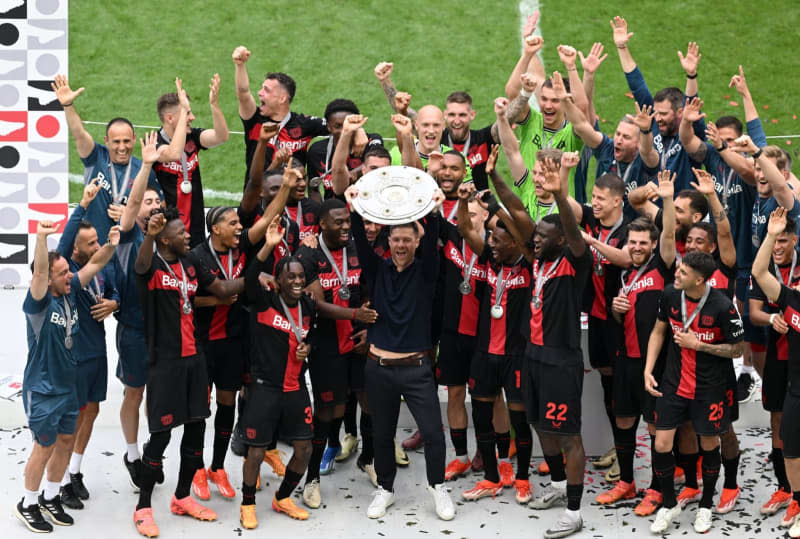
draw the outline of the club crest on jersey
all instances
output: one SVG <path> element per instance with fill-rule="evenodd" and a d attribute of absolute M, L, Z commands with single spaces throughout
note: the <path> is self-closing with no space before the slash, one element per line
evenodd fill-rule
<path fill-rule="evenodd" d="M 186 141 L 184 150 L 188 155 L 197 151 L 197 147 L 194 141 L 192 140 L 187 140 L 189 141 Z"/>
<path fill-rule="evenodd" d="M 358 258 L 354 256 L 350 256 L 352 257 L 348 257 L 348 262 L 351 267 L 357 266 L 359 262 L 358 263 Z"/>
<path fill-rule="evenodd" d="M 301 137 L 302 135 L 302 129 L 299 125 L 295 127 L 289 128 L 287 131 L 290 137 L 296 139 Z"/>
<path fill-rule="evenodd" d="M 173 421 L 174 419 L 172 414 L 166 414 L 166 415 L 160 417 L 161 424 L 165 426 L 170 425 Z"/>
<path fill-rule="evenodd" d="M 196 274 L 194 266 L 190 265 L 186 268 L 186 269 L 189 276 L 190 277 L 194 278 Z"/>
<path fill-rule="evenodd" d="M 313 223 L 315 220 L 315 214 L 311 212 L 306 212 L 303 216 L 304 221 L 307 223 Z"/>
<path fill-rule="evenodd" d="M 256 429 L 252 428 L 247 428 L 246 431 L 246 437 L 251 440 L 256 438 L 257 433 Z"/>
<path fill-rule="evenodd" d="M 714 322 L 714 317 L 712 316 L 703 315 L 701 318 L 701 325 L 706 326 L 713 326 Z"/>

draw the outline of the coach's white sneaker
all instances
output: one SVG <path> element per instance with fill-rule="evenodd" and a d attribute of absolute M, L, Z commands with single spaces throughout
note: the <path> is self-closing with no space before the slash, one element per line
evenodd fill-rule
<path fill-rule="evenodd" d="M 388 507 L 390 507 L 394 502 L 393 493 L 384 489 L 380 485 L 374 493 L 374 497 L 367 510 L 367 516 L 372 519 L 380 518 L 384 516 Z"/>
<path fill-rule="evenodd" d="M 694 528 L 697 533 L 706 533 L 711 529 L 712 525 L 712 513 L 711 509 L 707 508 L 699 508 L 697 511 L 694 523 Z"/>
<path fill-rule="evenodd" d="M 427 488 L 433 498 L 435 506 L 435 510 L 439 518 L 446 521 L 453 520 L 455 513 L 455 508 L 448 491 L 444 483 L 440 483 L 433 487 L 429 486 Z"/>
<path fill-rule="evenodd" d="M 678 517 L 681 512 L 681 508 L 680 504 L 676 504 L 674 507 L 670 508 L 663 507 L 656 512 L 656 517 L 650 528 L 650 531 L 655 534 L 663 534 L 667 531 L 674 519 Z"/>

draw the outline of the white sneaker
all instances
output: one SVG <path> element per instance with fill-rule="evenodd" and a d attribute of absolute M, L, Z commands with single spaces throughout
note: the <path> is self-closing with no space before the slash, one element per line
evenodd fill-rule
<path fill-rule="evenodd" d="M 656 517 L 650 528 L 650 531 L 655 534 L 665 534 L 673 521 L 673 520 L 679 516 L 681 512 L 681 508 L 680 504 L 676 504 L 673 508 L 668 508 L 664 507 L 660 508 L 656 514 Z"/>
<path fill-rule="evenodd" d="M 794 523 L 791 527 L 788 532 L 790 537 L 795 538 L 796 538 L 800 537 L 800 519 L 796 519 Z"/>
<path fill-rule="evenodd" d="M 539 495 L 529 502 L 528 506 L 533 509 L 545 509 L 549 508 L 559 501 L 566 501 L 567 497 L 566 490 L 566 481 L 563 481 L 563 487 L 555 485 L 551 482 Z"/>
<path fill-rule="evenodd" d="M 581 530 L 583 526 L 583 522 L 580 513 L 576 511 L 577 517 L 572 514 L 573 512 L 565 510 L 561 515 L 555 525 L 545 531 L 544 536 L 545 539 L 554 539 L 568 536 Z"/>
<path fill-rule="evenodd" d="M 372 519 L 380 518 L 384 516 L 388 507 L 390 507 L 394 502 L 393 493 L 385 490 L 381 487 L 377 487 L 379 489 L 375 491 L 373 499 L 368 508 L 367 512 L 367 516 Z"/>
<path fill-rule="evenodd" d="M 711 509 L 707 508 L 699 508 L 696 514 L 694 524 L 694 528 L 697 533 L 706 533 L 711 529 L 712 525 L 712 513 Z"/>
<path fill-rule="evenodd" d="M 304 504 L 310 508 L 315 509 L 319 508 L 321 504 L 321 492 L 319 479 L 315 479 L 305 485 L 302 496 Z"/>
<path fill-rule="evenodd" d="M 440 483 L 433 487 L 429 486 L 427 487 L 429 492 L 433 498 L 435 506 L 435 510 L 439 518 L 446 521 L 453 520 L 455 513 L 455 508 L 448 491 L 444 483 Z"/>
<path fill-rule="evenodd" d="M 335 457 L 335 461 L 339 462 L 348 459 L 351 455 L 358 447 L 358 438 L 352 434 L 346 433 L 341 443 L 341 453 Z"/>

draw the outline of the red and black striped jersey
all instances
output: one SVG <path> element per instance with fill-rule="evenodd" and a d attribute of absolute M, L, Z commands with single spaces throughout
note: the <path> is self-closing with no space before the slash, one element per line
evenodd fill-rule
<path fill-rule="evenodd" d="M 682 293 L 670 284 L 665 289 L 660 303 L 658 319 L 668 324 L 670 329 L 665 335 L 665 346 L 668 347 L 662 385 L 664 393 L 674 393 L 687 399 L 706 398 L 708 391 L 727 385 L 727 372 L 732 362 L 731 358 L 726 358 L 708 353 L 679 347 L 674 341 L 674 333 L 681 331 L 683 326 L 681 301 Z M 692 331 L 701 342 L 711 344 L 736 343 L 742 341 L 744 333 L 742 321 L 731 300 L 727 298 L 723 292 L 712 288 L 702 309 L 692 321 L 688 329 Z M 689 319 L 698 305 L 699 298 L 693 299 L 686 296 L 686 315 Z"/>
<path fill-rule="evenodd" d="M 259 273 L 266 270 L 265 264 L 255 258 L 246 272 L 246 287 L 248 297 L 251 301 L 250 308 L 250 349 L 249 356 L 251 377 L 261 379 L 267 386 L 281 389 L 285 392 L 296 391 L 301 387 L 306 366 L 305 362 L 298 361 L 296 355 L 298 340 L 284 311 L 277 292 L 264 290 L 258 280 Z M 302 309 L 302 332 L 305 342 L 309 342 L 309 333 L 314 326 L 316 319 L 316 304 L 310 296 L 303 294 L 296 305 L 289 307 L 289 313 L 296 324 L 299 320 L 299 310 Z"/>
<path fill-rule="evenodd" d="M 592 255 L 587 247 L 581 256 L 577 257 L 565 246 L 559 257 L 554 261 L 535 260 L 533 266 L 533 291 L 530 308 L 531 316 L 528 331 L 530 342 L 535 345 L 558 348 L 576 349 L 580 348 L 581 327 L 580 318 L 583 292 L 592 270 Z M 541 286 L 538 303 L 535 292 L 537 286 Z M 536 284 L 541 269 L 542 285 Z"/>
<path fill-rule="evenodd" d="M 329 135 L 329 133 L 325 119 L 298 113 L 290 112 L 290 117 L 278 134 L 271 140 L 266 149 L 265 168 L 270 165 L 275 151 L 282 148 L 287 148 L 295 158 L 305 164 L 307 160 L 307 151 L 313 137 Z M 248 119 L 242 119 L 244 130 L 246 167 L 244 185 L 247 184 L 250 168 L 260 136 L 261 124 L 265 122 L 281 123 L 281 119 L 271 119 L 264 116 L 258 110 Z"/>
<path fill-rule="evenodd" d="M 188 256 L 198 273 L 206 275 L 206 280 L 212 283 L 214 279 L 233 280 L 244 276 L 246 265 L 253 253 L 248 234 L 248 229 L 244 229 L 241 233 L 238 247 L 230 251 L 216 252 L 216 259 L 212 253 L 210 243 L 206 241 L 192 249 Z M 211 341 L 240 336 L 242 332 L 242 326 L 244 322 L 241 301 L 237 301 L 230 305 L 219 305 L 207 307 L 197 307 L 195 317 L 197 338 L 202 341 Z M 197 293 L 198 297 L 208 297 L 214 295 L 201 285 Z M 231 271 L 228 275 L 229 264 Z"/>
<path fill-rule="evenodd" d="M 769 329 L 769 340 L 767 348 L 767 358 L 774 359 L 770 354 L 775 354 L 775 358 L 782 361 L 789 359 L 789 343 L 787 334 L 780 334 L 771 327 Z M 748 295 L 749 299 L 759 300 L 764 303 L 763 308 L 764 312 L 771 314 L 780 312 L 778 304 L 772 302 L 768 299 L 755 279 L 754 280 L 751 276 Z M 800 265 L 796 266 L 793 271 L 790 263 L 778 266 L 783 284 L 788 282 L 791 289 L 800 284 Z M 775 275 L 775 264 L 771 260 L 769 269 L 770 274 Z"/>
<path fill-rule="evenodd" d="M 725 265 L 719 260 L 717 260 L 717 268 L 710 278 L 708 280 L 712 287 L 720 291 L 733 301 L 736 283 L 737 271 L 736 267 L 729 267 Z"/>
<path fill-rule="evenodd" d="M 208 274 L 200 274 L 188 258 L 180 259 L 168 264 L 154 253 L 150 267 L 145 274 L 136 274 L 138 294 L 144 315 L 145 334 L 147 339 L 149 359 L 151 365 L 163 360 L 175 360 L 197 354 L 195 335 L 195 311 L 194 307 L 188 313 L 184 312 L 182 291 L 185 269 L 186 293 L 192 306 L 199 286 L 208 287 L 214 279 L 209 280 Z"/>
<path fill-rule="evenodd" d="M 348 299 L 342 299 L 339 292 L 343 285 L 336 272 L 320 247 L 312 249 L 304 245 L 299 248 L 296 254 L 303 264 L 307 286 L 318 280 L 323 289 L 326 302 L 344 307 L 357 308 L 361 305 L 361 268 L 354 243 L 351 238 L 346 247 L 347 267 L 347 289 L 350 295 Z M 335 320 L 320 317 L 314 336 L 313 344 L 316 349 L 315 353 L 329 354 L 333 351 L 338 351 L 338 356 L 351 352 L 355 344 L 351 338 L 353 333 L 353 324 L 351 320 Z M 331 255 L 340 272 L 343 268 L 344 248 L 330 249 Z"/>
<path fill-rule="evenodd" d="M 331 136 L 311 144 L 307 154 L 307 161 L 306 165 L 309 178 L 321 177 L 324 190 L 324 198 L 326 199 L 334 197 L 332 178 L 332 165 L 335 146 Z M 362 165 L 362 154 L 357 154 L 349 153 L 346 164 L 349 171 L 356 169 Z M 378 133 L 367 133 L 368 141 L 367 145 L 364 150 L 377 146 L 383 146 L 383 139 Z"/>
<path fill-rule="evenodd" d="M 486 282 L 481 300 L 478 324 L 477 343 L 480 351 L 498 355 L 522 355 L 527 343 L 520 329 L 530 317 L 529 307 L 532 278 L 530 263 L 523 257 L 513 264 L 501 264 L 493 260 L 491 250 L 487 242 L 481 257 L 487 260 L 486 269 Z M 501 316 L 496 318 L 491 315 L 491 310 L 497 304 L 502 310 Z M 502 289 L 502 294 L 497 298 L 498 288 Z M 445 317 L 450 315 L 445 311 Z"/>
<path fill-rule="evenodd" d="M 315 235 L 319 232 L 319 219 L 320 203 L 310 198 L 305 198 L 293 204 L 287 204 L 284 210 L 284 215 L 297 224 L 299 231 L 299 238 L 301 242 L 306 236 Z"/>
<path fill-rule="evenodd" d="M 199 151 L 207 149 L 200 144 L 200 136 L 204 129 L 193 128 L 187 133 L 183 153 L 184 157 L 178 160 L 166 163 L 156 162 L 153 168 L 159 184 L 162 189 L 167 207 L 176 207 L 180 213 L 180 217 L 191 236 L 189 244 L 193 247 L 203 242 L 205 238 L 205 220 L 203 190 L 199 164 Z M 179 186 L 183 180 L 183 163 L 185 157 L 187 179 L 191 185 L 190 193 L 184 193 Z M 157 141 L 157 148 L 170 143 L 159 130 Z"/>
<path fill-rule="evenodd" d="M 642 268 L 631 268 L 622 274 L 623 291 L 628 299 L 631 307 L 623 316 L 622 323 L 624 334 L 624 356 L 631 358 L 646 359 L 646 351 L 649 338 L 658 316 L 659 303 L 665 286 L 673 281 L 675 263 L 668 268 L 657 248 L 638 278 L 636 273 Z"/>
<path fill-rule="evenodd" d="M 281 226 L 284 232 L 282 241 L 275 247 L 267 260 L 268 273 L 273 274 L 276 265 L 279 260 L 294 253 L 299 248 L 300 240 L 299 227 L 296 222 L 290 220 L 284 211 L 281 217 Z M 254 211 L 248 214 L 239 206 L 237 210 L 242 226 L 246 228 L 250 228 L 262 218 L 264 209 L 259 204 Z M 254 246 L 252 252 L 257 253 L 263 245 L 264 239 Z"/>
<path fill-rule="evenodd" d="M 778 299 L 777 306 L 783 314 L 784 319 L 789 327 L 789 331 L 786 335 L 788 342 L 788 347 L 795 351 L 800 349 L 800 291 L 786 286 L 782 285 Z M 793 360 L 788 362 L 788 386 L 787 391 L 791 392 L 794 396 L 800 395 L 800 362 Z"/>
<path fill-rule="evenodd" d="M 483 190 L 488 188 L 488 177 L 486 173 L 486 164 L 491 151 L 491 146 L 495 143 L 491 133 L 492 125 L 476 130 L 469 130 L 469 147 L 465 148 L 467 141 L 461 142 L 455 142 L 450 139 L 449 129 L 444 129 L 441 140 L 444 144 L 463 154 L 465 149 L 467 150 L 465 157 L 467 164 L 471 170 L 471 176 L 472 180 L 475 184 L 477 190 Z"/>
<path fill-rule="evenodd" d="M 612 318 L 611 306 L 613 297 L 617 295 L 620 285 L 621 268 L 612 264 L 592 246 L 592 269 L 590 281 L 586 288 L 586 293 L 584 306 L 589 315 L 602 320 Z M 619 227 L 602 225 L 594 215 L 591 206 L 584 205 L 582 217 L 580 225 L 588 234 L 612 247 L 620 248 L 626 244 L 628 219 L 623 217 Z"/>
<path fill-rule="evenodd" d="M 442 249 L 443 270 L 445 274 L 443 287 L 443 318 L 442 325 L 443 329 L 474 337 L 477 333 L 481 300 L 486 286 L 488 258 L 484 255 L 474 253 L 460 235 L 456 226 L 442 219 L 440 227 L 440 238 L 443 244 Z M 469 269 L 469 294 L 463 294 L 460 289 Z M 477 255 L 473 261 L 473 254 Z"/>

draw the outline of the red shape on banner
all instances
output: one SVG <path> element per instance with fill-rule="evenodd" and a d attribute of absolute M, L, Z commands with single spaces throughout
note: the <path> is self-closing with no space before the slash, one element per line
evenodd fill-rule
<path fill-rule="evenodd" d="M 28 228 L 30 234 L 35 234 L 37 226 L 39 220 L 45 220 L 43 219 L 54 220 L 59 225 L 56 233 L 62 233 L 68 219 L 69 213 L 68 203 L 29 203 Z M 33 212 L 39 212 L 34 215 Z M 42 215 L 43 214 L 51 215 L 50 216 Z"/>
<path fill-rule="evenodd" d="M 51 138 L 57 135 L 60 129 L 60 124 L 57 118 L 51 115 L 46 115 L 39 118 L 36 123 L 36 130 L 40 136 L 47 138 Z"/>
<path fill-rule="evenodd" d="M 0 141 L 9 142 L 22 142 L 27 141 L 27 126 L 28 120 L 27 115 L 27 111 L 0 111 Z"/>

